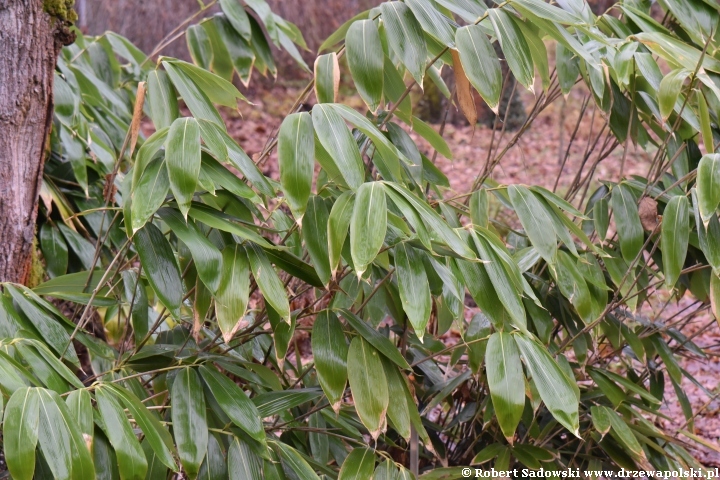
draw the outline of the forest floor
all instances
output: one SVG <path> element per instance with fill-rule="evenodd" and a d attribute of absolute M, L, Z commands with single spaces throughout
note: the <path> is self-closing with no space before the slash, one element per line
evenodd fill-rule
<path fill-rule="evenodd" d="M 576 87 L 566 99 L 559 99 L 542 112 L 501 160 L 491 176 L 500 183 L 523 183 L 541 185 L 552 190 L 557 182 L 557 192 L 563 194 L 570 188 L 578 171 L 587 172 L 595 160 L 593 156 L 583 165 L 583 159 L 592 148 L 603 121 L 599 111 L 595 111 L 594 102 L 583 112 L 584 93 Z M 698 334 L 692 341 L 710 353 L 705 359 L 696 356 L 680 358 L 680 365 L 697 380 L 697 384 L 684 379 L 681 387 L 697 415 L 694 421 L 694 433 L 716 447 L 720 442 L 720 327 L 707 312 L 707 306 L 695 302 L 687 295 L 679 301 L 667 302 L 667 294 L 662 298 L 653 298 L 644 305 L 640 313 L 653 320 L 667 319 L 674 315 L 684 315 L 696 308 L 703 308 L 703 313 L 696 316 L 682 330 L 689 337 Z M 446 197 L 468 193 L 474 181 L 485 165 L 491 145 L 503 147 L 513 136 L 515 132 L 494 135 L 489 127 L 447 124 L 444 135 L 454 154 L 453 160 L 437 156 L 436 165 L 448 176 L 451 187 Z M 250 156 L 257 155 L 275 133 L 283 118 L 300 92 L 298 87 L 274 86 L 257 92 L 249 98 L 255 105 L 241 105 L 239 114 L 227 112 L 228 130 Z M 594 178 L 617 181 L 623 168 L 624 176 L 635 175 L 647 176 L 653 155 L 631 146 L 626 154 L 620 145 L 597 165 Z M 671 382 L 665 378 L 666 401 L 659 412 L 668 418 L 658 416 L 655 420 L 673 432 L 682 429 L 689 429 Z M 702 463 L 709 467 L 720 467 L 720 448 L 699 447 L 694 452 Z M 276 153 L 261 165 L 265 173 L 274 178 L 278 177 Z M 413 135 L 426 156 L 432 158 L 434 152 L 427 143 Z M 531 93 L 523 92 L 523 99 L 528 110 L 535 100 Z M 581 196 L 590 195 L 599 184 L 596 180 L 590 190 Z M 568 152 L 564 167 L 559 171 L 566 152 Z M 598 145 L 603 145 L 604 133 Z M 577 196 L 574 203 L 582 203 Z M 575 130 L 574 141 L 569 143 Z"/>

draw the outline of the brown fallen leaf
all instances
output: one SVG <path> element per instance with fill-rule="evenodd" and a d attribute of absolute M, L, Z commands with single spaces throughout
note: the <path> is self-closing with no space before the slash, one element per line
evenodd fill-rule
<path fill-rule="evenodd" d="M 653 199 L 649 197 L 643 197 L 640 202 L 638 207 L 641 224 L 646 231 L 654 231 L 660 223 L 660 219 L 657 212 L 657 202 Z"/>
<path fill-rule="evenodd" d="M 454 69 L 456 84 L 456 94 L 460 108 L 470 124 L 474 129 L 477 122 L 477 112 L 475 103 L 473 98 L 471 85 L 465 74 L 460 58 L 459 54 L 455 49 L 450 50 L 453 60 Z"/>

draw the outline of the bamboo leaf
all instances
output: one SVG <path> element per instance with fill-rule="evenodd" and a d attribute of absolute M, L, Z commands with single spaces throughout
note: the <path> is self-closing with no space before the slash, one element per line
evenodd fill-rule
<path fill-rule="evenodd" d="M 330 267 L 333 277 L 339 265 L 343 246 L 345 242 L 350 224 L 355 200 L 354 193 L 349 191 L 340 195 L 333 205 L 328 220 L 327 234 L 328 236 L 328 250 Z"/>
<path fill-rule="evenodd" d="M 145 441 L 149 444 L 154 453 L 155 457 L 167 467 L 177 472 L 177 466 L 173 457 L 173 453 L 174 447 L 172 438 L 168 431 L 160 422 L 133 393 L 115 384 L 107 384 L 102 388 L 111 391 L 116 398 L 129 410 L 135 422 L 142 430 L 145 437 Z"/>
<path fill-rule="evenodd" d="M 215 298 L 217 321 L 225 342 L 229 342 L 240 326 L 247 307 L 249 296 L 249 267 L 247 257 L 243 248 L 239 245 L 229 245 L 222 252 L 222 271 L 219 288 Z"/>
<path fill-rule="evenodd" d="M 342 466 L 339 473 L 338 480 L 364 480 L 372 478 L 374 473 L 375 460 L 375 456 L 371 449 L 363 447 L 359 447 L 353 449 L 343 462 Z"/>
<path fill-rule="evenodd" d="M 352 135 L 342 119 L 335 111 L 325 104 L 316 104 L 312 111 L 312 119 L 315 131 L 321 144 L 331 157 L 349 187 L 356 189 L 364 182 L 364 169 L 359 149 Z"/>
<path fill-rule="evenodd" d="M 482 28 L 478 25 L 471 25 L 459 28 L 456 33 L 456 42 L 465 73 L 470 82 L 490 108 L 497 113 L 502 89 L 502 76 L 500 63 L 496 53 Z"/>
<path fill-rule="evenodd" d="M 509 185 L 508 190 L 509 196 L 513 206 L 532 244 L 543 258 L 550 264 L 554 264 L 556 260 L 557 250 L 557 238 L 553 227 L 553 223 L 546 210 L 539 199 L 535 197 L 531 191 L 525 187 L 520 185 Z"/>
<path fill-rule="evenodd" d="M 183 289 L 179 271 L 172 248 L 160 230 L 152 224 L 148 223 L 135 234 L 135 245 L 143 268 L 151 286 L 162 303 L 176 319 L 180 317 L 180 306 L 182 301 Z"/>
<path fill-rule="evenodd" d="M 358 92 L 368 106 L 371 112 L 375 113 L 382 102 L 383 84 L 383 71 L 384 55 L 377 26 L 373 20 L 361 20 L 352 24 L 347 33 L 345 42 L 349 68 Z"/>
<path fill-rule="evenodd" d="M 248 257 L 253 276 L 265 300 L 272 308 L 286 323 L 290 324 L 290 308 L 286 291 L 282 282 L 262 249 L 256 245 L 250 245 L 247 250 Z"/>
<path fill-rule="evenodd" d="M 148 74 L 148 99 L 150 107 L 150 115 L 157 131 L 169 127 L 179 116 L 179 111 L 177 95 L 168 76 L 167 72 L 160 70 L 154 70 Z"/>
<path fill-rule="evenodd" d="M 166 162 L 170 187 L 185 219 L 196 189 L 201 165 L 200 131 L 198 123 L 194 118 L 181 118 L 174 121 L 169 132 L 166 147 Z"/>
<path fill-rule="evenodd" d="M 663 268 L 665 275 L 665 283 L 668 288 L 673 288 L 679 277 L 686 258 L 690 232 L 689 221 L 689 202 L 686 196 L 674 196 L 667 205 L 664 212 L 661 230 L 661 237 Z"/>
<path fill-rule="evenodd" d="M 432 305 L 431 293 L 426 272 L 421 258 L 415 249 L 402 242 L 394 248 L 397 282 L 402 305 L 417 336 L 422 341 L 430 317 Z"/>
<path fill-rule="evenodd" d="M 622 255 L 627 262 L 632 262 L 639 253 L 642 248 L 644 241 L 644 236 L 643 229 L 641 224 L 636 201 L 629 187 L 625 184 L 618 184 L 612 191 L 611 201 L 618 233 Z"/>
<path fill-rule="evenodd" d="M 512 335 L 496 331 L 489 339 L 486 352 L 487 378 L 495 412 L 502 431 L 508 442 L 512 445 L 515 432 L 521 418 L 525 403 L 525 390 L 519 387 L 525 382 L 518 348 Z"/>
<path fill-rule="evenodd" d="M 229 447 L 227 457 L 227 469 L 229 477 L 235 479 L 246 479 L 263 478 L 263 461 L 252 451 L 247 443 L 235 437 Z"/>
<path fill-rule="evenodd" d="M 383 2 L 380 7 L 383 21 L 386 26 L 386 33 L 389 45 L 400 59 L 417 83 L 423 86 L 427 48 L 423 35 L 422 28 L 408 6 L 399 1 Z"/>
<path fill-rule="evenodd" d="M 3 448 L 8 469 L 13 478 L 19 480 L 30 480 L 34 477 L 35 467 L 36 446 L 38 441 L 39 421 L 39 411 L 40 399 L 36 389 L 24 387 L 15 391 L 10 398 L 6 406 L 3 427 Z"/>
<path fill-rule="evenodd" d="M 697 172 L 697 193 L 699 209 L 703 222 L 707 224 L 708 221 L 715 212 L 720 202 L 720 154 L 707 154 L 702 157 L 698 165 Z"/>
<path fill-rule="evenodd" d="M 95 397 L 103 423 L 105 433 L 114 449 L 117 457 L 121 480 L 144 480 L 148 465 L 145 455 L 121 406 L 105 388 L 97 388 L 95 392 Z"/>
<path fill-rule="evenodd" d="M 261 443 L 265 443 L 265 434 L 259 412 L 254 404 L 240 388 L 237 384 L 224 375 L 212 368 L 204 365 L 200 367 L 200 373 L 205 383 L 225 414 L 229 417 L 232 422 L 247 433 L 255 440 Z"/>
<path fill-rule="evenodd" d="M 355 203 L 350 223 L 350 240 L 351 252 L 355 270 L 359 278 L 365 272 L 367 268 L 373 261 L 382 247 L 387 227 L 387 209 L 385 191 L 382 183 L 378 182 L 363 183 L 357 190 Z"/>
<path fill-rule="evenodd" d="M 245 40 L 250 41 L 252 36 L 250 21 L 245 10 L 238 0 L 220 0 L 220 5 L 227 18 L 234 28 Z"/>
<path fill-rule="evenodd" d="M 382 364 L 378 351 L 361 337 L 355 337 L 350 345 L 348 353 L 348 378 L 356 410 L 361 421 L 365 425 L 373 439 L 376 439 L 385 428 L 386 424 L 386 415 L 389 401 L 387 383 Z"/>
<path fill-rule="evenodd" d="M 334 313 L 324 310 L 318 314 L 313 326 L 311 339 L 316 371 L 318 376 L 318 380 L 330 403 L 335 411 L 339 411 L 340 403 L 344 392 L 347 379 L 347 363 L 348 347 L 342 326 Z"/>
<path fill-rule="evenodd" d="M 40 244 L 43 255 L 46 261 L 46 267 L 48 274 L 51 278 L 60 276 L 66 273 L 68 265 L 68 249 L 67 244 L 57 228 L 48 223 L 44 223 L 40 231 Z"/>
<path fill-rule="evenodd" d="M 78 479 L 95 478 L 95 471 L 89 448 L 65 404 L 57 393 L 43 389 L 36 389 L 39 400 L 39 422 L 38 437 L 41 451 L 55 478 L 62 479 Z"/>
<path fill-rule="evenodd" d="M 315 92 L 318 103 L 335 103 L 337 100 L 340 78 L 340 71 L 337 54 L 334 52 L 317 56 L 314 66 L 315 88 Z"/>
<path fill-rule="evenodd" d="M 278 139 L 278 160 L 280 172 L 280 179 L 284 193 L 294 217 L 300 223 L 303 217 L 311 191 L 314 168 L 314 137 L 312 119 L 308 113 L 296 113 L 285 118 L 280 128 Z"/>
<path fill-rule="evenodd" d="M 550 355 L 545 348 L 523 334 L 515 335 L 516 341 L 519 347 L 526 366 L 531 375 L 543 401 L 557 421 L 575 435 L 579 436 L 578 400 L 572 386 L 573 379 L 569 379 Z"/>
<path fill-rule="evenodd" d="M 302 236 L 316 272 L 323 285 L 327 285 L 331 277 L 328 249 L 328 224 L 329 216 L 326 205 L 322 198 L 318 196 L 312 196 L 309 201 L 306 215 L 304 219 L 302 231 Z"/>
<path fill-rule="evenodd" d="M 197 477 L 201 465 L 207 451 L 208 437 L 205 403 L 202 384 L 198 375 L 194 368 L 188 367 L 181 370 L 175 377 L 171 390 L 171 402 L 172 406 L 171 415 L 173 427 L 173 433 L 182 465 L 189 478 L 193 479 Z"/>
<path fill-rule="evenodd" d="M 501 47 L 507 61 L 509 67 L 520 84 L 524 86 L 529 90 L 533 91 L 534 75 L 533 63 L 530 49 L 524 36 L 519 28 L 512 20 L 510 16 L 505 10 L 498 8 L 488 9 L 488 16 L 492 24 Z"/>

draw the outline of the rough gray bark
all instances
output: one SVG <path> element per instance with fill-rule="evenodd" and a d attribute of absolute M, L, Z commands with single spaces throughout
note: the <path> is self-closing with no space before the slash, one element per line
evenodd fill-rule
<path fill-rule="evenodd" d="M 41 186 L 46 142 L 51 127 L 53 106 L 53 73 L 59 48 L 70 36 L 62 21 L 50 17 L 43 9 L 43 0 L 0 0 L 0 84 L 0 281 L 25 282 L 29 272 L 37 211 L 38 194 Z"/>

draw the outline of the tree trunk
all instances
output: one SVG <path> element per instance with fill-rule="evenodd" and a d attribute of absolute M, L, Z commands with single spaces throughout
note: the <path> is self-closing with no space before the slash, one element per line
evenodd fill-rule
<path fill-rule="evenodd" d="M 62 20 L 53 18 L 43 10 L 43 0 L 0 0 L 0 85 L 0 281 L 25 282 L 29 273 L 35 230 L 38 197 L 41 185 L 46 142 L 51 127 L 53 107 L 53 73 L 59 49 L 71 36 Z"/>

